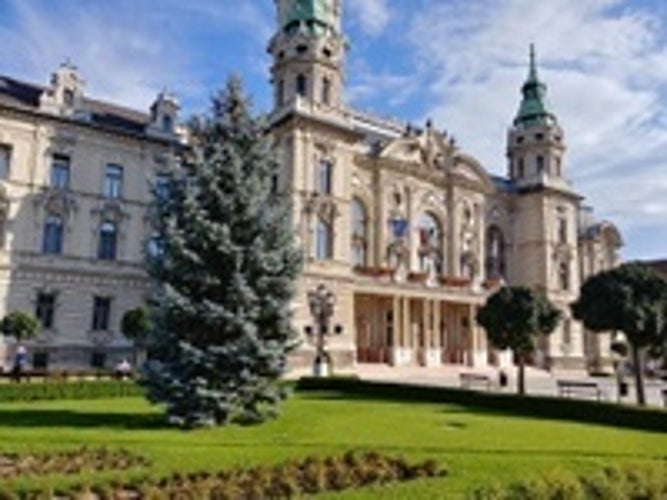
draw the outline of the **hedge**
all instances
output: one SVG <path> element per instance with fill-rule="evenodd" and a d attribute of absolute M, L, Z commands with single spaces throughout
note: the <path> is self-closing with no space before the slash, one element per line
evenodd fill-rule
<path fill-rule="evenodd" d="M 414 402 L 455 404 L 478 410 L 511 415 L 536 417 L 606 425 L 659 432 L 663 433 L 667 432 L 667 411 L 660 409 L 625 406 L 612 403 L 541 396 L 525 396 L 514 394 L 487 393 L 456 388 L 413 385 L 398 383 L 364 381 L 352 378 L 322 378 L 306 377 L 300 379 L 296 386 L 296 391 L 333 391 L 342 393 L 347 397 L 356 397 L 367 399 Z"/>
<path fill-rule="evenodd" d="M 85 381 L 57 382 L 49 381 L 34 383 L 9 383 L 0 385 L 0 402 L 47 400 L 69 399 L 67 400 L 88 399 L 117 398 L 143 396 L 145 391 L 133 381 L 108 380 L 110 381 Z"/>

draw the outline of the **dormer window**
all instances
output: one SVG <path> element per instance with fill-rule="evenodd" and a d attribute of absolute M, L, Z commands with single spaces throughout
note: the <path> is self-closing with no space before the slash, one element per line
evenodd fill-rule
<path fill-rule="evenodd" d="M 164 115 L 162 118 L 162 130 L 167 133 L 172 133 L 173 131 L 173 118 L 169 115 Z"/>
<path fill-rule="evenodd" d="M 66 107 L 72 107 L 74 104 L 74 90 L 68 88 L 63 90 L 63 101 Z"/>

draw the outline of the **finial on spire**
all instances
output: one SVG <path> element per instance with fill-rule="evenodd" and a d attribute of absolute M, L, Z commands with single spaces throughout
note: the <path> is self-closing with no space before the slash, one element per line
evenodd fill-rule
<path fill-rule="evenodd" d="M 520 125 L 527 126 L 548 124 L 556 122 L 556 118 L 549 109 L 546 96 L 546 85 L 539 80 L 537 68 L 535 45 L 531 42 L 530 47 L 529 74 L 527 79 L 522 87 L 522 99 L 518 114 L 514 121 L 514 125 Z"/>
<path fill-rule="evenodd" d="M 530 43 L 530 49 L 529 76 L 529 80 L 537 81 L 538 77 L 537 76 L 537 69 L 535 49 L 535 43 Z"/>

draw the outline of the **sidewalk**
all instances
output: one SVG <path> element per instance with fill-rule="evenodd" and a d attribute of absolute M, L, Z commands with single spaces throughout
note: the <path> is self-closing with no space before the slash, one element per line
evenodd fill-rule
<path fill-rule="evenodd" d="M 460 387 L 459 373 L 472 373 L 488 375 L 494 383 L 491 391 L 516 393 L 516 368 L 505 369 L 509 379 L 508 387 L 502 389 L 497 385 L 499 370 L 494 367 L 483 367 L 475 368 L 456 365 L 447 365 L 436 367 L 421 367 L 417 366 L 397 367 L 381 364 L 358 364 L 355 369 L 337 371 L 338 375 L 355 374 L 363 380 L 448 387 Z M 592 377 L 582 370 L 561 370 L 550 372 L 526 366 L 526 394 L 558 397 L 557 380 L 570 380 L 596 382 L 608 402 L 617 402 L 617 385 L 614 377 Z M 645 385 L 647 404 L 654 407 L 662 407 L 663 403 L 660 390 L 667 387 L 667 382 L 647 378 Z M 625 404 L 636 404 L 633 378 L 626 378 L 629 385 L 629 394 L 621 401 Z M 312 374 L 311 370 L 299 370 L 289 374 L 290 379 Z M 591 399 L 581 395 L 576 395 L 581 399 Z"/>

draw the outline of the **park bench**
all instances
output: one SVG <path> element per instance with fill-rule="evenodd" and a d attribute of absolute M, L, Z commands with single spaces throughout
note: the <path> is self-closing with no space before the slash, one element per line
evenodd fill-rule
<path fill-rule="evenodd" d="M 462 388 L 471 389 L 475 387 L 482 387 L 487 390 L 491 390 L 491 379 L 488 375 L 476 373 L 460 373 L 459 377 L 460 379 L 460 383 Z"/>
<path fill-rule="evenodd" d="M 557 384 L 559 391 L 559 395 L 563 397 L 570 397 L 577 394 L 585 396 L 590 396 L 595 397 L 598 401 L 605 400 L 605 393 L 600 388 L 597 382 L 588 381 L 566 380 L 558 380 Z"/>

